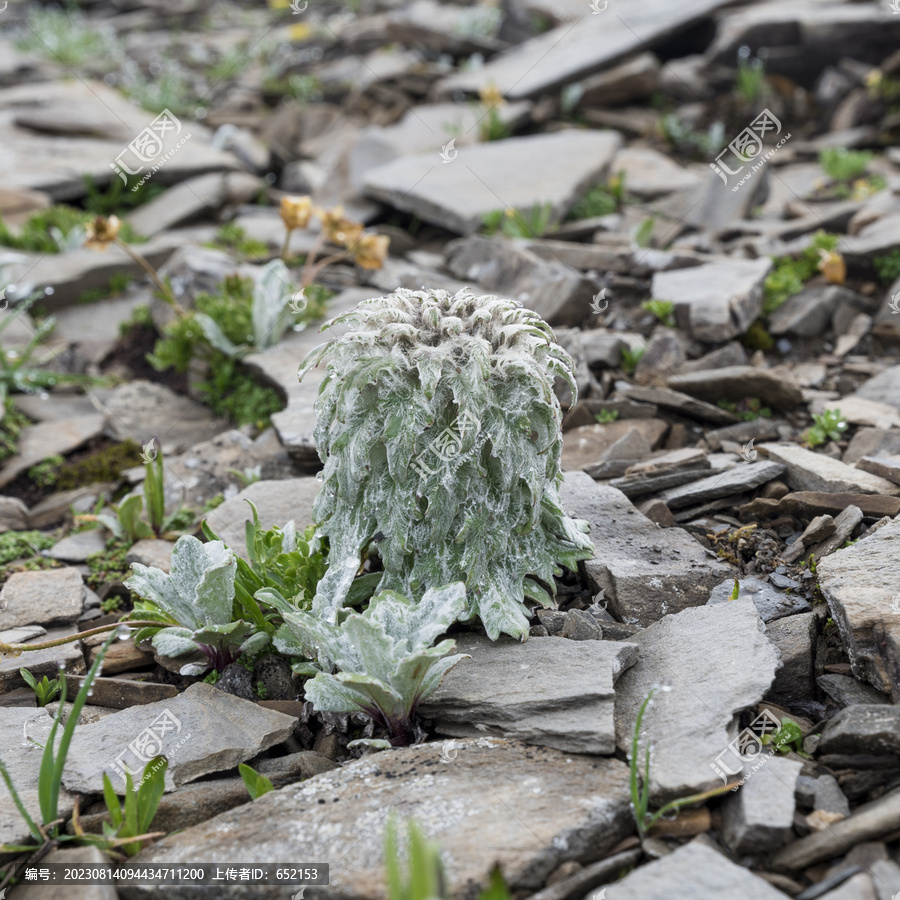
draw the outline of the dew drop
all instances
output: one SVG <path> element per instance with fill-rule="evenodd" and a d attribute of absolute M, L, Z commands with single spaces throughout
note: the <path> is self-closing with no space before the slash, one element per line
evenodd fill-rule
<path fill-rule="evenodd" d="M 131 629 L 127 625 L 123 624 L 118 627 L 116 632 L 118 639 L 123 641 L 128 640 L 131 635 Z"/>
<path fill-rule="evenodd" d="M 750 47 L 747 45 L 742 45 L 738 51 L 738 57 L 745 60 L 749 58 L 751 53 Z"/>
<path fill-rule="evenodd" d="M 62 660 L 57 660 L 56 662 L 57 668 L 62 672 L 65 668 L 65 662 Z"/>

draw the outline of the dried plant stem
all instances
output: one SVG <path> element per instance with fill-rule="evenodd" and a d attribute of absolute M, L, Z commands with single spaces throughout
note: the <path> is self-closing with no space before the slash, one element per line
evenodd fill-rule
<path fill-rule="evenodd" d="M 120 238 L 116 237 L 113 241 L 120 247 L 132 258 L 152 280 L 165 299 L 181 317 L 187 314 L 184 308 L 180 305 L 171 292 L 169 288 L 160 278 L 157 272 L 143 256 Z"/>
<path fill-rule="evenodd" d="M 86 631 L 47 641 L 27 644 L 7 644 L 0 641 L 0 655 L 7 653 L 15 655 L 25 652 L 46 649 L 66 644 L 81 639 L 110 631 L 125 625 L 130 628 L 153 627 L 161 627 L 161 623 L 157 621 L 136 621 L 132 622 L 125 622 L 113 623 Z"/>

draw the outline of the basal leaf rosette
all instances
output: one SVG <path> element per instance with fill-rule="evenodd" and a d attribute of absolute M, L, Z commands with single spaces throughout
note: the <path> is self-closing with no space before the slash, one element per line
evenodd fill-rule
<path fill-rule="evenodd" d="M 301 364 L 300 377 L 327 357 L 328 364 L 316 404 L 316 446 L 324 464 L 323 485 L 314 505 L 314 519 L 330 543 L 331 568 L 320 583 L 312 609 L 334 621 L 364 551 L 374 540 L 385 569 L 380 588 L 419 598 L 426 589 L 457 581 L 466 584 L 469 617 L 478 615 L 492 639 L 504 632 L 524 639 L 528 631 L 526 597 L 544 606 L 554 606 L 555 575 L 593 554 L 586 523 L 566 517 L 559 500 L 562 411 L 553 388 L 556 377 L 563 378 L 575 396 L 574 364 L 541 317 L 512 300 L 475 296 L 469 292 L 399 290 L 388 296 L 369 300 L 322 326 L 350 328 L 313 350 Z"/>

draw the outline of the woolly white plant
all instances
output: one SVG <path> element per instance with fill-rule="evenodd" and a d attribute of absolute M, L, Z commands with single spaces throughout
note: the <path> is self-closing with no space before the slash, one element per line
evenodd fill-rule
<path fill-rule="evenodd" d="M 379 590 L 393 590 L 415 599 L 428 589 L 461 580 L 467 587 L 468 617 L 478 615 L 491 639 L 503 632 L 524 639 L 528 632 L 526 597 L 547 608 L 555 605 L 555 575 L 594 554 L 585 522 L 568 519 L 559 503 L 562 410 L 552 386 L 559 375 L 576 395 L 574 364 L 541 317 L 514 301 L 441 291 L 401 291 L 365 302 L 322 326 L 348 325 L 351 329 L 314 349 L 301 364 L 300 377 L 327 357 L 328 367 L 317 398 L 316 446 L 324 463 L 323 484 L 312 515 L 330 544 L 331 568 L 319 584 L 312 609 L 334 622 L 364 553 L 374 545 L 385 566 Z"/>

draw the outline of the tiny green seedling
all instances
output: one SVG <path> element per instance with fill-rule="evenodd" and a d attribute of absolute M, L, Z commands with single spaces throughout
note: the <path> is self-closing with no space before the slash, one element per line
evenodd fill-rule
<path fill-rule="evenodd" d="M 674 308 L 674 302 L 665 300 L 652 299 L 642 302 L 642 308 L 649 312 L 658 319 L 661 323 L 667 327 L 674 328 L 676 324 L 673 316 Z"/>
<path fill-rule="evenodd" d="M 621 355 L 621 364 L 624 371 L 629 375 L 633 375 L 640 361 L 646 352 L 646 347 L 638 347 L 633 350 L 623 346 L 620 351 Z"/>
<path fill-rule="evenodd" d="M 40 682 L 25 668 L 21 668 L 19 671 L 22 678 L 35 694 L 37 700 L 38 706 L 44 707 L 55 698 L 61 689 L 60 679 L 49 680 L 45 674 Z"/>
<path fill-rule="evenodd" d="M 135 789 L 130 772 L 126 774 L 126 788 L 122 807 L 107 773 L 103 774 L 103 795 L 111 823 L 103 822 L 103 833 L 108 840 L 130 838 L 136 839 L 119 845 L 128 857 L 136 855 L 142 849 L 142 840 L 149 838 L 148 832 L 160 804 L 165 788 L 165 773 L 169 762 L 165 756 L 157 756 L 150 760 L 144 770 L 139 787 Z"/>
<path fill-rule="evenodd" d="M 808 430 L 806 434 L 806 442 L 812 447 L 822 444 L 828 440 L 839 441 L 848 427 L 847 421 L 842 415 L 840 409 L 826 409 L 820 414 L 813 416 L 814 423 Z"/>

